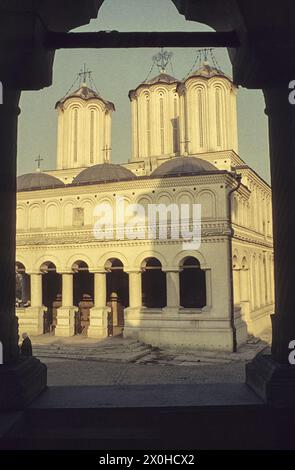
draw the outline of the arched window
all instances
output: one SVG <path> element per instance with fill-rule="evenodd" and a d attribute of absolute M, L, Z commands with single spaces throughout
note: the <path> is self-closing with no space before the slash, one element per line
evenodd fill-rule
<path fill-rule="evenodd" d="M 152 257 L 145 260 L 142 265 L 142 300 L 143 306 L 150 308 L 161 308 L 165 307 L 167 303 L 166 301 L 167 297 L 166 290 L 166 273 L 163 272 L 161 263 L 157 258 Z"/>
<path fill-rule="evenodd" d="M 181 269 L 180 274 L 180 305 L 185 308 L 202 308 L 207 304 L 206 295 L 206 279 L 205 272 L 201 269 L 199 261 L 193 257 L 188 257 L 184 259 L 180 266 Z"/>
<path fill-rule="evenodd" d="M 173 151 L 174 153 L 178 153 L 179 151 L 179 126 L 178 107 L 178 100 L 177 95 L 175 95 L 174 100 L 174 116 L 172 121 L 173 123 Z"/>
<path fill-rule="evenodd" d="M 146 129 L 147 147 L 147 156 L 150 156 L 151 154 L 151 127 L 150 104 L 150 100 L 149 96 L 146 96 Z"/>
<path fill-rule="evenodd" d="M 162 156 L 165 152 L 165 143 L 164 124 L 164 101 L 163 94 L 160 94 L 160 135 L 161 151 L 160 149 Z"/>
<path fill-rule="evenodd" d="M 203 111 L 204 113 L 203 106 L 203 91 L 200 89 L 198 89 L 198 107 L 199 135 L 199 144 L 200 148 L 203 148 L 204 146 L 204 126 Z"/>
<path fill-rule="evenodd" d="M 78 159 L 78 110 L 75 108 L 73 112 L 73 157 L 74 163 L 76 163 Z"/>
<path fill-rule="evenodd" d="M 222 144 L 222 137 L 221 124 L 222 126 L 221 119 L 221 92 L 220 88 L 216 88 L 215 92 L 216 112 L 216 131 L 217 141 L 217 145 L 219 148 Z"/>
<path fill-rule="evenodd" d="M 90 116 L 90 163 L 92 164 L 94 161 L 94 130 L 95 116 L 95 112 L 92 108 Z"/>

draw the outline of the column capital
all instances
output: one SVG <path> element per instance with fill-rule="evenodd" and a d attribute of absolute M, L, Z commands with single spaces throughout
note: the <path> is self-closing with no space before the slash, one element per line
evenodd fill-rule
<path fill-rule="evenodd" d="M 126 268 L 128 269 L 124 269 L 124 272 L 128 274 L 132 274 L 132 273 L 136 274 L 140 274 L 144 271 L 140 268 Z"/>
<path fill-rule="evenodd" d="M 104 268 L 91 268 L 93 269 L 89 269 L 89 273 L 98 274 L 107 274 L 108 271 Z"/>

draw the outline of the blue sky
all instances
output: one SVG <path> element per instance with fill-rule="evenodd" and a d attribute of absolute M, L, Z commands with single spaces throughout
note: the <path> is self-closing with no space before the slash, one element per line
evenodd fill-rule
<path fill-rule="evenodd" d="M 63 96 L 70 87 L 85 62 L 93 72 L 93 78 L 102 96 L 115 103 L 116 111 L 113 115 L 112 138 L 112 161 L 120 163 L 129 160 L 131 149 L 131 130 L 130 103 L 128 97 L 128 91 L 136 86 L 146 78 L 152 63 L 152 57 L 159 49 L 90 49 L 84 50 L 58 50 L 55 58 L 53 83 L 51 87 L 39 91 L 23 92 L 20 103 L 21 113 L 19 120 L 18 155 L 18 173 L 22 174 L 35 170 L 36 164 L 35 159 L 40 153 L 43 159 L 42 169 L 54 169 L 56 165 L 56 146 L 57 116 L 54 107 L 57 100 Z M 88 25 L 76 31 L 114 30 L 125 31 L 200 31 L 210 30 L 207 26 L 187 21 L 177 11 L 171 0 L 105 0 L 97 18 Z M 269 182 L 269 165 L 267 120 L 264 114 L 264 101 L 261 91 L 240 88 L 238 94 L 239 155 L 265 179 Z M 196 57 L 196 49 L 172 48 L 174 76 L 180 79 L 184 77 L 190 69 Z M 215 49 L 214 54 L 222 70 L 231 76 L 231 66 L 225 49 Z"/>

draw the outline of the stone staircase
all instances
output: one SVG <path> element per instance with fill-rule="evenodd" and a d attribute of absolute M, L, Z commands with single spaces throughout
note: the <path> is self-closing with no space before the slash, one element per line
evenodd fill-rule
<path fill-rule="evenodd" d="M 114 362 L 134 363 L 151 354 L 154 348 L 150 346 L 135 340 L 128 340 L 114 337 L 100 342 L 94 343 L 83 342 L 75 344 L 68 344 L 58 341 L 48 344 L 33 342 L 33 351 L 35 356 L 41 359 L 43 358 L 58 359 L 68 359 L 73 360 Z"/>

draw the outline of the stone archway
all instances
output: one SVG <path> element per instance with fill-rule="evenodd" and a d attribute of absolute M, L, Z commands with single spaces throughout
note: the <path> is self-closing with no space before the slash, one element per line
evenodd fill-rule
<path fill-rule="evenodd" d="M 162 271 L 162 264 L 156 257 L 151 257 L 144 260 L 141 265 L 142 273 L 142 301 L 144 307 L 151 308 L 164 308 L 167 304 L 167 294 L 166 277 L 166 273 Z"/>
<path fill-rule="evenodd" d="M 205 307 L 207 302 L 206 295 L 206 276 L 205 272 L 201 269 L 199 261 L 195 257 L 190 256 L 183 259 L 180 264 L 179 282 L 180 284 L 180 303 L 181 307 L 186 308 L 194 308 L 199 309 Z"/>

